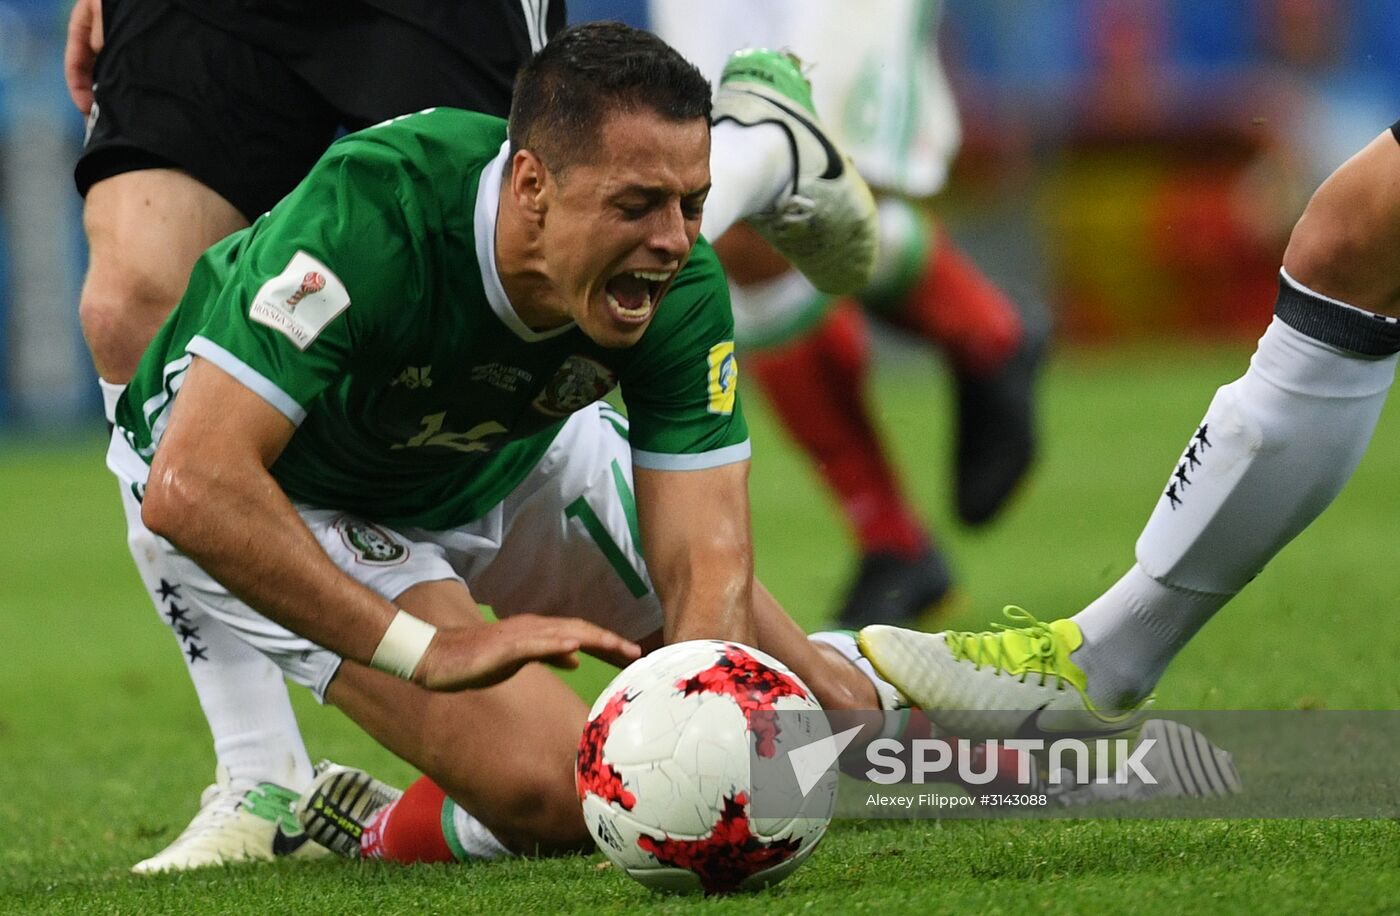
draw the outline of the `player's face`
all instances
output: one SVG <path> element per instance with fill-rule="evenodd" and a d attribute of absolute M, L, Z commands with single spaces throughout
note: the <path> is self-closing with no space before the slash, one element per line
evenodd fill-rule
<path fill-rule="evenodd" d="M 709 187 L 709 128 L 704 119 L 676 123 L 646 111 L 613 113 L 604 124 L 598 151 L 590 161 L 572 164 L 557 183 L 541 230 L 552 279 L 567 304 L 569 315 L 590 338 L 607 347 L 629 347 L 639 340 L 698 237 L 703 206 Z"/>

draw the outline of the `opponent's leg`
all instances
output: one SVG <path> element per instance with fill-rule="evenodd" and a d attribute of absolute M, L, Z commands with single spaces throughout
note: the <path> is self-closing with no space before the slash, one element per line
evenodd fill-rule
<path fill-rule="evenodd" d="M 1281 549 L 1327 507 L 1348 480 L 1367 447 L 1394 375 L 1400 343 L 1400 324 L 1384 316 L 1400 312 L 1400 145 L 1388 131 L 1340 168 L 1319 188 L 1296 226 L 1286 252 L 1275 317 L 1242 378 L 1220 390 L 1190 441 L 1137 544 L 1137 564 L 1103 596 L 1075 617 L 1086 641 L 1078 656 L 1091 677 L 1091 692 L 1110 700 L 1147 694 L 1180 648 Z"/>
<path fill-rule="evenodd" d="M 280 670 L 192 601 L 181 576 L 169 565 L 156 538 L 138 522 L 140 509 L 129 487 L 123 485 L 121 494 L 128 523 L 128 543 L 144 584 L 162 618 L 172 631 L 211 731 L 218 764 L 216 782 L 204 791 L 197 815 L 166 848 L 132 866 L 133 873 L 147 874 L 287 856 L 308 857 L 325 851 L 308 842 L 291 813 L 291 803 L 309 782 L 312 774 Z"/>
<path fill-rule="evenodd" d="M 1242 379 L 1220 389 L 1175 466 L 1137 545 L 1137 564 L 1102 597 L 1072 619 L 1015 627 L 998 632 L 924 635 L 877 626 L 861 632 L 861 647 L 868 658 L 919 705 L 931 710 L 1077 710 L 1112 727 L 1096 709 L 1125 709 L 1145 697 L 1178 650 L 1285 545 L 1311 522 L 1340 491 L 1365 450 L 1394 377 L 1400 345 L 1400 323 L 1395 318 L 1400 281 L 1400 149 L 1394 132 L 1383 135 L 1342 166 L 1313 196 L 1286 252 L 1275 315 Z M 1016 729 L 1015 717 L 999 717 L 994 730 Z M 1335 297 L 1338 292 L 1368 305 L 1367 311 Z"/>
<path fill-rule="evenodd" d="M 1318 189 L 1292 233 L 1283 262 L 1285 270 L 1301 284 L 1323 296 L 1358 308 L 1391 316 L 1400 315 L 1400 123 L 1396 124 L 1335 171 Z"/>
<path fill-rule="evenodd" d="M 1046 343 L 1046 328 L 1024 320 L 1016 306 L 914 203 L 894 197 L 880 202 L 881 252 L 874 282 L 859 297 L 868 310 L 935 347 L 946 356 L 953 369 L 957 411 L 957 443 L 955 451 L 955 505 L 961 521 L 977 526 L 994 518 L 1029 469 L 1035 450 L 1035 386 Z"/>
<path fill-rule="evenodd" d="M 866 328 L 861 314 L 850 301 L 838 302 L 817 326 L 791 342 L 746 353 L 747 362 L 773 408 L 797 443 L 805 450 L 832 491 L 855 534 L 861 553 L 860 570 L 844 596 L 838 618 L 842 626 L 855 628 L 874 623 L 909 625 L 939 604 L 952 587 L 952 575 L 905 496 L 884 451 L 881 437 L 868 410 L 865 386 L 870 361 Z"/>
<path fill-rule="evenodd" d="M 213 243 L 248 224 L 230 203 L 190 176 L 172 169 L 148 169 L 122 173 L 95 183 L 88 191 L 84 212 L 84 225 L 89 245 L 89 264 L 79 303 L 80 322 L 99 375 L 110 384 L 125 385 L 148 344 L 181 297 L 196 259 Z"/>

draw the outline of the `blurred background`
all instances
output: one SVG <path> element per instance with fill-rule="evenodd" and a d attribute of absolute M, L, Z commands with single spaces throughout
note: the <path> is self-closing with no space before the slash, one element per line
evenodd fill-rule
<path fill-rule="evenodd" d="M 1288 231 L 1312 190 L 1332 169 L 1400 115 L 1400 9 L 1389 0 L 949 0 L 938 40 L 961 106 L 966 138 L 951 181 L 937 206 L 948 227 L 978 263 L 1018 298 L 1051 307 L 1062 346 L 1177 337 L 1248 340 L 1262 329 L 1272 304 L 1277 265 Z M 75 318 L 85 258 L 77 197 L 69 175 L 82 140 L 82 122 L 67 97 L 60 68 L 68 0 L 0 0 L 0 431 L 0 447 L 29 431 L 61 432 L 100 423 L 98 398 Z M 572 19 L 616 18 L 646 26 L 645 0 L 571 0 Z"/>

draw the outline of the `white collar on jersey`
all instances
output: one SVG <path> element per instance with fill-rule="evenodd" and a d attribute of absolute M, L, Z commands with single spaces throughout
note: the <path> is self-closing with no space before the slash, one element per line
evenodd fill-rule
<path fill-rule="evenodd" d="M 495 232 L 499 206 L 499 199 L 504 170 L 510 156 L 508 139 L 496 157 L 484 168 L 480 179 L 474 213 L 474 228 L 477 260 L 480 266 L 485 293 L 490 306 L 499 319 L 519 337 L 526 342 L 542 341 L 567 332 L 575 326 L 573 322 L 542 332 L 533 331 L 522 321 L 509 300 L 503 286 L 496 259 Z"/>

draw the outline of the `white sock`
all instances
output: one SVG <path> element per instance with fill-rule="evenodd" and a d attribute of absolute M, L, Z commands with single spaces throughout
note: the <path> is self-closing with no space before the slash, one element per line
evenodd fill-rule
<path fill-rule="evenodd" d="M 1170 662 L 1191 637 L 1234 595 L 1196 592 L 1158 582 L 1136 564 L 1118 581 L 1074 618 L 1086 640 L 1071 658 L 1089 674 L 1087 686 L 1090 698 L 1101 710 L 1116 711 L 1130 709 L 1151 691 Z"/>
<path fill-rule="evenodd" d="M 449 798 L 444 803 L 452 807 L 451 828 L 455 837 L 448 837 L 448 844 L 460 861 L 466 858 L 488 860 L 511 856 L 510 851 L 477 819 Z"/>
<path fill-rule="evenodd" d="M 122 499 L 128 522 L 128 544 L 139 573 L 161 617 L 175 637 L 211 731 L 217 762 L 227 769 L 232 789 L 241 792 L 267 781 L 298 792 L 308 787 L 314 773 L 292 709 L 283 674 L 272 662 L 190 601 L 177 577 L 168 570 L 155 535 L 140 524 L 140 506 L 126 487 L 122 487 Z"/>
<path fill-rule="evenodd" d="M 896 687 L 883 679 L 878 675 L 870 662 L 861 655 L 855 635 L 848 631 L 823 631 L 808 635 L 810 641 L 826 645 L 835 649 L 869 679 L 874 686 L 882 709 L 889 711 L 900 709 L 908 706 L 908 702 Z"/>
<path fill-rule="evenodd" d="M 1086 640 L 1073 659 L 1089 674 L 1090 696 L 1097 705 L 1120 709 L 1148 693 L 1178 650 L 1281 549 L 1330 504 L 1353 472 L 1368 444 L 1395 373 L 1400 343 L 1400 323 L 1322 297 L 1283 274 L 1275 317 L 1261 340 L 1245 376 L 1219 390 L 1176 465 L 1137 544 L 1137 564 L 1106 593 L 1074 618 Z"/>
<path fill-rule="evenodd" d="M 126 385 L 109 382 L 99 377 L 97 381 L 101 392 L 104 408 L 104 416 L 109 424 L 115 423 L 115 411 L 118 400 L 125 389 Z"/>
<path fill-rule="evenodd" d="M 712 241 L 718 238 L 738 220 L 771 209 L 777 198 L 793 178 L 793 156 L 786 133 L 774 123 L 743 126 L 731 121 L 724 121 L 712 127 L 710 164 L 712 187 L 705 204 L 701 232 Z"/>

